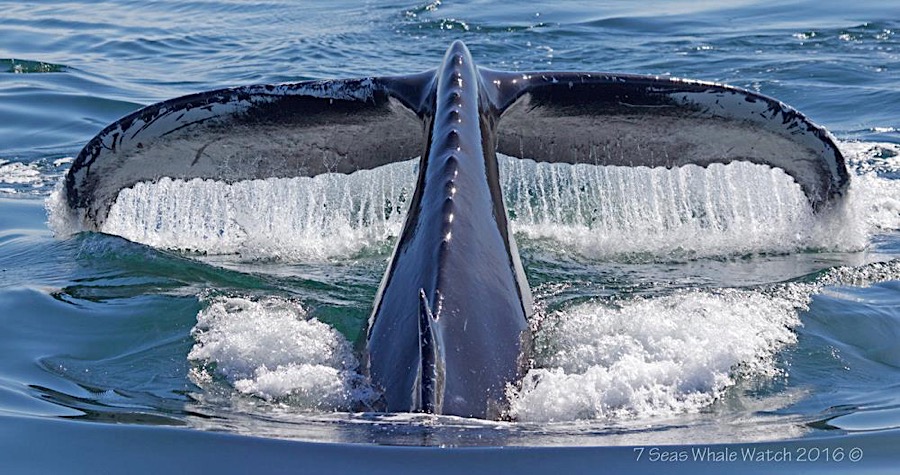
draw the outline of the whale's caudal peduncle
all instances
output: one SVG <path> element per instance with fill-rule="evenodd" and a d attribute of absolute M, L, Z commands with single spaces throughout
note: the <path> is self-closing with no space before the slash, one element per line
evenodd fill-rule
<path fill-rule="evenodd" d="M 671 167 L 745 161 L 782 169 L 798 183 L 816 212 L 828 208 L 845 194 L 850 179 L 843 157 L 829 133 L 786 104 L 753 92 L 718 84 L 663 77 L 577 72 L 508 73 L 478 68 L 462 42 L 454 42 L 437 69 L 414 75 L 247 86 L 199 93 L 148 106 L 111 124 L 85 145 L 66 175 L 64 193 L 70 209 L 86 230 L 102 230 L 110 208 L 124 188 L 161 178 L 235 181 L 354 172 L 420 156 L 419 174 L 403 229 L 389 263 L 370 318 L 365 350 L 367 375 L 382 394 L 379 408 L 391 411 L 419 411 L 485 418 L 502 417 L 507 386 L 517 382 L 530 346 L 527 319 L 532 309 L 530 292 L 508 224 L 500 189 L 496 153 L 539 161 L 624 166 Z"/>
<path fill-rule="evenodd" d="M 480 78 L 467 49 L 460 43 L 453 43 L 436 75 L 434 115 L 425 142 L 430 145 L 421 160 L 420 176 L 405 225 L 376 301 L 367 340 L 368 372 L 373 384 L 384 393 L 384 408 L 390 411 L 425 411 L 473 417 L 499 417 L 508 384 L 515 383 L 521 371 L 522 356 L 527 350 L 527 317 L 531 311 L 530 298 L 522 295 L 528 288 L 507 227 L 507 219 L 499 189 L 494 141 L 494 112 L 481 93 Z"/>

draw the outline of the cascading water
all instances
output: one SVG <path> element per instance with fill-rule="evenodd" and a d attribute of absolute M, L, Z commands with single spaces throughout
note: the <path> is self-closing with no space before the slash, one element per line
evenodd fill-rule
<path fill-rule="evenodd" d="M 783 171 L 746 163 L 670 169 L 657 169 L 538 163 L 500 156 L 503 193 L 514 231 L 525 239 L 547 240 L 564 245 L 568 250 L 590 258 L 613 259 L 621 255 L 653 256 L 668 259 L 795 251 L 804 248 L 852 250 L 865 246 L 868 228 L 842 206 L 815 217 L 798 186 Z M 327 174 L 312 178 L 272 179 L 227 183 L 208 180 L 181 181 L 165 178 L 153 183 L 140 183 L 121 192 L 101 230 L 152 246 L 214 254 L 241 254 L 244 258 L 325 259 L 352 255 L 367 247 L 385 243 L 398 235 L 415 182 L 416 159 L 348 175 Z M 56 229 L 63 234 L 74 230 Z"/>

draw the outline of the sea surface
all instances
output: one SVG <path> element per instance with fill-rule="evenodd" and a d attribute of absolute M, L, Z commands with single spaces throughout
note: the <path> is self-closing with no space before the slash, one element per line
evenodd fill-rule
<path fill-rule="evenodd" d="M 900 454 L 900 7 L 893 1 L 655 1 L 434 2 L 126 1 L 0 1 L 0 466 L 4 473 L 226 473 L 239 471 L 299 473 L 516 472 L 742 473 L 767 472 L 895 473 Z M 797 185 L 781 171 L 748 164 L 660 169 L 549 165 L 500 156 L 504 195 L 536 304 L 534 362 L 520 387 L 510 388 L 508 420 L 486 421 L 412 414 L 379 414 L 364 410 L 376 395 L 359 372 L 359 349 L 372 302 L 399 231 L 415 176 L 414 159 L 355 175 L 236 183 L 162 180 L 123 191 L 101 233 L 81 231 L 63 218 L 57 187 L 79 149 L 106 125 L 143 106 L 193 92 L 246 84 L 413 73 L 436 67 L 454 39 L 466 41 L 478 65 L 504 70 L 605 71 L 674 76 L 728 83 L 774 97 L 798 109 L 835 135 L 852 171 L 850 192 L 834 210 L 814 215 Z"/>

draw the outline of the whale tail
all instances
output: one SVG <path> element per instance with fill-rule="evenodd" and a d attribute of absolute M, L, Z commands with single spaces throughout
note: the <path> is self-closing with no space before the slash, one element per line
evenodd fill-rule
<path fill-rule="evenodd" d="M 427 123 L 434 109 L 434 71 L 414 75 L 250 86 L 198 93 L 147 106 L 107 126 L 81 150 L 67 174 L 64 188 L 68 205 L 83 221 L 83 229 L 99 231 L 120 191 L 142 181 L 155 181 L 163 177 L 188 180 L 196 178 L 228 181 L 320 175 L 326 173 L 349 173 L 422 156 L 427 146 Z M 509 73 L 479 69 L 483 89 L 498 116 L 496 150 L 506 155 L 539 161 L 629 166 L 670 167 L 748 161 L 782 169 L 800 185 L 814 209 L 819 209 L 843 195 L 850 181 L 845 162 L 831 134 L 782 102 L 750 91 L 714 83 L 647 76 L 600 73 Z"/>
<path fill-rule="evenodd" d="M 849 181 L 844 159 L 831 136 L 797 111 L 773 99 L 749 91 L 712 83 L 655 77 L 601 73 L 506 73 L 477 68 L 463 43 L 452 44 L 440 69 L 416 75 L 250 86 L 199 93 L 148 106 L 113 123 L 90 141 L 76 158 L 65 179 L 65 200 L 88 230 L 102 230 L 110 208 L 124 188 L 162 178 L 237 181 L 271 178 L 310 177 L 330 173 L 350 173 L 420 156 L 418 182 L 409 203 L 409 212 L 376 298 L 366 338 L 367 373 L 374 386 L 382 390 L 385 410 L 443 413 L 469 417 L 500 417 L 507 388 L 521 376 L 530 346 L 531 295 L 504 208 L 496 152 L 534 161 L 620 166 L 673 167 L 745 161 L 782 169 L 797 182 L 814 210 L 821 210 L 844 194 Z"/>
<path fill-rule="evenodd" d="M 850 181 L 845 160 L 831 135 L 799 112 L 777 100 L 743 89 L 714 83 L 663 77 L 601 73 L 511 73 L 482 70 L 485 82 L 495 84 L 493 99 L 502 113 L 498 130 L 498 152 L 541 162 L 584 163 L 598 165 L 662 167 L 671 168 L 691 164 L 705 167 L 714 163 L 726 164 L 735 161 L 746 161 L 783 170 L 797 182 L 815 210 L 819 210 L 845 193 Z"/>

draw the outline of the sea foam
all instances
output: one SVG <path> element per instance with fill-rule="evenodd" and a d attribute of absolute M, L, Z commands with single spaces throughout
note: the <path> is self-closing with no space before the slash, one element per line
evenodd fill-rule
<path fill-rule="evenodd" d="M 742 290 L 694 291 L 650 299 L 637 298 L 616 304 L 596 302 L 582 304 L 560 311 L 538 334 L 539 349 L 535 368 L 529 371 L 519 388 L 510 388 L 511 416 L 519 420 L 540 422 L 640 417 L 697 411 L 719 399 L 738 377 L 773 377 L 778 371 L 774 356 L 781 348 L 797 341 L 793 328 L 800 324 L 798 310 L 805 307 L 808 293 L 777 295 Z"/>
<path fill-rule="evenodd" d="M 199 365 L 193 372 L 194 381 L 203 386 L 217 376 L 222 377 L 239 392 L 272 401 L 286 402 L 301 408 L 321 410 L 349 410 L 356 404 L 366 401 L 370 394 L 357 371 L 358 363 L 350 345 L 341 334 L 326 324 L 310 318 L 302 307 L 295 303 L 281 299 L 273 298 L 258 301 L 234 297 L 213 298 L 197 317 L 197 324 L 192 332 L 196 343 L 187 357 Z"/>

